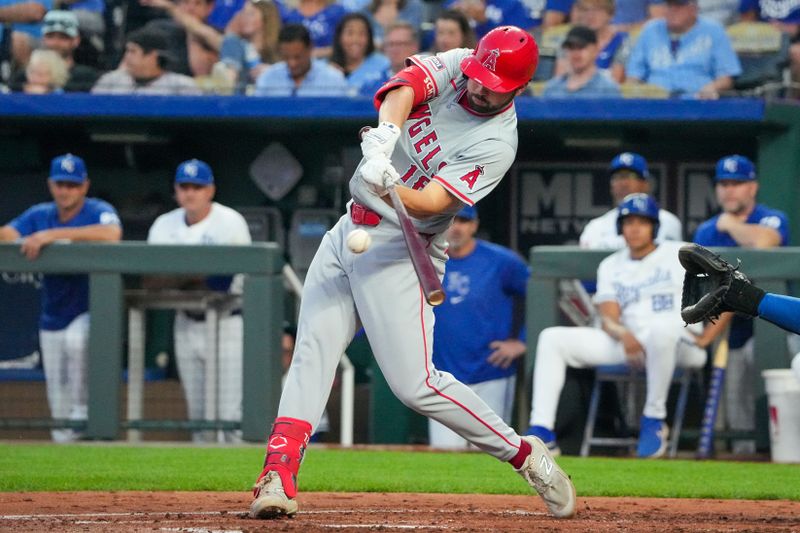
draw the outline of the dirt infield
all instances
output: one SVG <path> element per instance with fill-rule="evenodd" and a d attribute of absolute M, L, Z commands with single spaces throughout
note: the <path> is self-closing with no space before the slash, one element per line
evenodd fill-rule
<path fill-rule="evenodd" d="M 191 533 L 277 530 L 287 532 L 416 530 L 421 531 L 593 531 L 719 531 L 800 532 L 800 502 L 772 501 L 648 499 L 620 498 L 579 498 L 579 514 L 574 520 L 554 520 L 547 515 L 538 497 L 510 496 L 386 493 L 305 493 L 300 496 L 300 511 L 295 518 L 258 522 L 247 517 L 249 495 L 245 493 L 131 492 L 71 492 L 67 493 L 5 493 L 0 496 L 0 532 L 184 532 Z"/>

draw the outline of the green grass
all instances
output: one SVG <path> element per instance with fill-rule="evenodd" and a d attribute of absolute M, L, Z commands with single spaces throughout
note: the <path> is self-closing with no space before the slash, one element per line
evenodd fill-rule
<path fill-rule="evenodd" d="M 134 490 L 225 491 L 247 491 L 257 475 L 263 458 L 263 450 L 257 447 L 215 448 L 180 446 L 70 445 L 20 445 L 0 444 L 0 491 Z M 312 449 L 307 454 L 300 478 L 301 489 L 305 491 L 348 491 L 528 494 L 529 490 L 507 465 L 481 453 L 439 453 Z M 680 460 L 647 461 L 627 459 L 563 457 L 558 461 L 573 478 L 580 496 L 627 496 L 699 498 L 786 499 L 800 501 L 800 465 L 711 461 L 700 462 Z"/>

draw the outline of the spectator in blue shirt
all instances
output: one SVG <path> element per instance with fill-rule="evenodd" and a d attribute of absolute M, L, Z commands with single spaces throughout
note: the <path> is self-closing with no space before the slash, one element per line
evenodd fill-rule
<path fill-rule="evenodd" d="M 634 46 L 626 68 L 628 79 L 658 85 L 668 90 L 675 97 L 718 98 L 720 92 L 733 88 L 733 78 L 741 73 L 742 69 L 725 30 L 719 23 L 698 16 L 697 0 L 667 0 L 666 18 L 649 21 L 643 29 Z"/>
<path fill-rule="evenodd" d="M 628 33 L 619 30 L 611 23 L 615 10 L 615 0 L 578 0 L 575 5 L 574 14 L 574 24 L 588 27 L 596 33 L 599 51 L 596 61 L 598 68 L 608 70 L 612 78 L 618 83 L 623 83 L 625 75 L 625 63 L 629 52 Z M 558 61 L 555 74 L 557 76 L 567 71 L 566 57 L 561 56 Z"/>
<path fill-rule="evenodd" d="M 278 37 L 281 26 L 281 18 L 278 5 L 271 0 L 247 0 L 243 8 L 235 16 L 229 25 L 226 34 L 220 43 L 220 62 L 213 68 L 221 69 L 229 85 L 233 87 L 236 93 L 244 93 L 248 85 L 255 82 L 259 75 L 270 65 L 278 61 Z"/>
<path fill-rule="evenodd" d="M 360 91 L 360 95 L 372 97 L 382 85 L 398 72 L 405 67 L 405 59 L 420 52 L 418 33 L 413 25 L 403 21 L 399 21 L 390 25 L 386 30 L 383 46 L 384 53 L 389 62 L 389 66 L 383 71 L 379 77 L 362 85 Z"/>
<path fill-rule="evenodd" d="M 60 275 L 48 274 L 43 277 L 40 325 L 40 344 L 46 380 L 48 401 L 52 418 L 58 420 L 87 420 L 87 386 L 86 379 L 88 352 L 88 275 Z M 53 201 L 35 205 L 0 229 L 0 241 L 16 241 L 21 243 L 21 252 L 30 260 L 35 260 L 44 247 L 58 240 L 115 242 L 120 240 L 122 232 L 118 215 L 112 206 L 101 200 L 86 197 L 89 187 L 89 180 L 83 159 L 67 153 L 52 160 L 48 185 Z M 51 436 L 55 442 L 70 442 L 80 437 L 80 433 L 70 429 L 54 429 Z"/>
<path fill-rule="evenodd" d="M 769 22 L 788 35 L 793 36 L 797 34 L 797 31 L 800 26 L 800 3 L 793 0 L 741 0 L 739 8 L 742 21 L 764 21 Z"/>
<path fill-rule="evenodd" d="M 529 31 L 541 24 L 541 11 L 535 13 L 519 0 L 449 0 L 444 7 L 448 9 L 458 9 L 465 14 L 474 28 L 476 35 L 479 39 L 491 30 L 499 26 L 512 25 Z"/>
<path fill-rule="evenodd" d="M 383 53 L 376 51 L 371 26 L 365 14 L 359 13 L 349 13 L 342 18 L 337 26 L 334 39 L 333 50 L 330 60 L 330 65 L 341 70 L 344 74 L 351 89 L 349 94 L 357 96 L 365 85 L 370 85 L 382 77 L 385 71 L 389 66 L 389 61 Z"/>
<path fill-rule="evenodd" d="M 457 213 L 447 235 L 449 245 L 447 261 L 443 284 L 449 297 L 434 310 L 435 316 L 433 363 L 438 370 L 449 372 L 466 384 L 504 420 L 509 422 L 514 394 L 518 361 L 526 351 L 522 311 L 529 271 L 527 264 L 512 250 L 475 238 L 479 223 L 476 208 L 467 206 Z M 446 427 L 429 419 L 430 446 L 446 448 L 467 448 L 467 442 Z"/>
<path fill-rule="evenodd" d="M 336 26 L 341 18 L 346 14 L 345 8 L 333 0 L 299 0 L 297 7 L 284 14 L 283 23 L 288 24 L 300 23 L 306 27 L 310 33 L 314 49 L 314 57 L 321 58 L 327 58 L 331 55 L 334 34 Z"/>
<path fill-rule="evenodd" d="M 587 98 L 620 97 L 621 93 L 618 85 L 610 76 L 608 71 L 598 69 L 596 62 L 599 51 L 595 32 L 586 26 L 575 26 L 570 29 L 561 47 L 566 51 L 566 58 L 568 65 L 568 73 L 553 78 L 546 83 L 542 93 L 542 97 L 570 97 Z"/>
<path fill-rule="evenodd" d="M 302 24 L 287 24 L 280 30 L 278 41 L 278 50 L 282 61 L 271 66 L 257 78 L 255 96 L 299 96 L 304 97 L 315 96 L 347 96 L 349 87 L 343 73 L 328 64 L 323 60 L 313 59 L 313 47 L 309 31 Z"/>

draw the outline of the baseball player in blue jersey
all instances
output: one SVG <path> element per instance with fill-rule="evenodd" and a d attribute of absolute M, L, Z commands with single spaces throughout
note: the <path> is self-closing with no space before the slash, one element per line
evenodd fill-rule
<path fill-rule="evenodd" d="M 42 284 L 42 308 L 40 320 L 40 344 L 47 386 L 47 395 L 52 418 L 58 420 L 85 420 L 87 416 L 87 390 L 86 375 L 89 319 L 88 314 L 88 275 L 45 275 Z M 75 155 L 67 154 L 52 159 L 48 185 L 53 201 L 34 205 L 0 229 L 0 241 L 17 241 L 21 243 L 21 251 L 29 260 L 35 260 L 43 247 L 57 240 L 82 241 L 119 241 L 122 233 L 119 217 L 111 205 L 101 200 L 86 197 L 90 185 L 84 161 Z M 80 437 L 80 433 L 70 429 L 55 429 L 50 432 L 55 442 L 70 442 Z"/>
<path fill-rule="evenodd" d="M 729 155 L 720 159 L 716 165 L 715 178 L 715 188 L 717 199 L 722 211 L 699 226 L 694 236 L 694 242 L 703 246 L 768 248 L 787 245 L 789 238 L 787 218 L 785 214 L 756 202 L 758 183 L 754 165 L 749 159 L 740 155 Z M 725 410 L 727 421 L 731 429 L 749 431 L 755 429 L 755 395 L 754 378 L 757 374 L 754 362 L 752 321 L 748 318 L 729 314 L 722 317 L 724 323 L 731 321 L 729 344 L 730 348 L 724 388 Z M 738 440 L 733 443 L 733 453 L 755 453 L 755 442 L 751 440 Z"/>
<path fill-rule="evenodd" d="M 475 238 L 479 223 L 476 207 L 467 206 L 457 213 L 447 233 L 448 253 L 443 285 L 447 296 L 443 304 L 434 309 L 435 318 L 433 363 L 439 370 L 449 372 L 457 379 L 468 386 L 494 411 L 507 423 L 510 419 L 516 381 L 517 361 L 525 353 L 526 347 L 522 333 L 523 317 L 515 311 L 524 300 L 529 272 L 527 264 L 512 250 Z M 431 446 L 443 448 L 467 448 L 467 441 L 440 423 L 429 418 L 429 441 Z"/>
<path fill-rule="evenodd" d="M 470 389 L 447 372 L 438 371 L 432 361 L 434 312 L 426 303 L 403 237 L 397 213 L 388 197 L 391 185 L 408 211 L 415 229 L 424 236 L 433 265 L 440 277 L 444 272 L 446 232 L 454 216 L 466 205 L 473 205 L 493 190 L 514 162 L 518 143 L 514 98 L 523 93 L 535 70 L 539 51 L 532 35 L 517 27 L 503 26 L 486 33 L 475 49 L 456 49 L 432 56 L 411 56 L 405 67 L 375 93 L 379 125 L 364 133 L 360 147 L 364 156 L 349 183 L 353 198 L 346 207 L 348 211 L 324 237 L 308 271 L 299 315 L 296 347 L 267 446 L 265 462 L 254 488 L 251 517 L 266 518 L 297 513 L 297 477 L 310 435 L 322 415 L 341 355 L 362 325 L 374 355 L 393 393 L 407 406 L 442 423 L 480 449 L 509 464 L 539 493 L 551 515 L 565 519 L 576 513 L 575 487 L 538 438 L 519 436 Z M 368 232 L 372 245 L 356 254 L 346 245 L 347 237 L 355 228 Z"/>

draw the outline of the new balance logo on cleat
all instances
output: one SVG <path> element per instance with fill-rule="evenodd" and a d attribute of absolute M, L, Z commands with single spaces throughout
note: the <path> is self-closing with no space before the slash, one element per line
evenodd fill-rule
<path fill-rule="evenodd" d="M 546 456 L 542 455 L 539 466 L 540 470 L 543 469 L 546 471 L 546 475 L 551 475 L 553 468 L 553 462 L 548 460 Z"/>
<path fill-rule="evenodd" d="M 575 489 L 569 477 L 555 462 L 547 447 L 539 438 L 531 436 L 522 436 L 524 440 L 530 444 L 531 452 L 521 467 L 517 471 L 540 496 L 543 500 L 548 510 L 555 518 L 572 518 L 576 513 L 576 496 Z"/>

